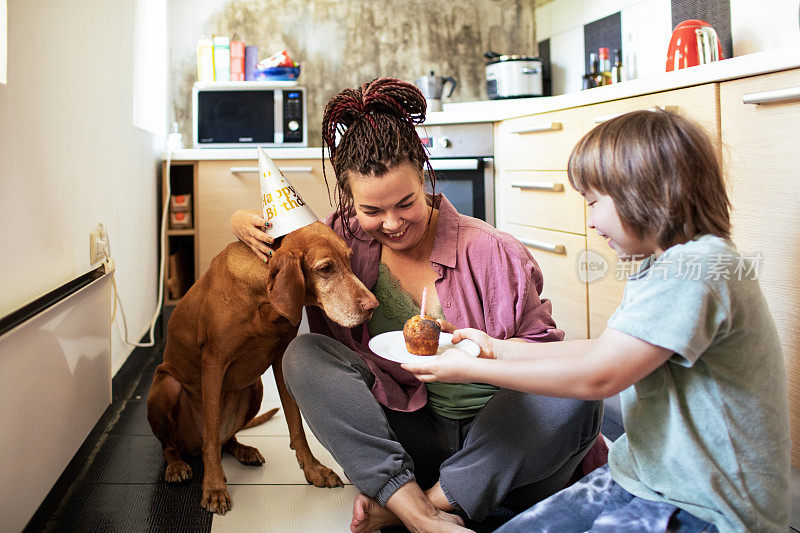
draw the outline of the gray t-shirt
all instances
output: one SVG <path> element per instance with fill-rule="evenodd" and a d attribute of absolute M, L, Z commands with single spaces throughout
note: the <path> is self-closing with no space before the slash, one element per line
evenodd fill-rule
<path fill-rule="evenodd" d="M 675 352 L 665 364 L 620 394 L 625 434 L 611 446 L 609 462 L 613 479 L 629 492 L 645 499 L 668 502 L 716 525 L 722 531 L 786 531 L 789 514 L 789 455 L 790 445 L 786 378 L 779 338 L 757 280 L 757 261 L 739 254 L 732 242 L 708 234 L 689 242 L 669 248 L 657 259 L 645 259 L 639 271 L 628 279 L 622 303 L 609 320 L 608 327 Z"/>

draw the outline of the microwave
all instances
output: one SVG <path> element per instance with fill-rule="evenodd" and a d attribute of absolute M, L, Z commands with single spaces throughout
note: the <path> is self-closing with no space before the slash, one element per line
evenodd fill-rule
<path fill-rule="evenodd" d="M 297 86 L 290 82 L 241 81 L 237 82 L 223 82 L 195 83 L 192 92 L 193 126 L 193 145 L 197 148 L 270 147 L 307 147 L 306 99 L 305 88 Z"/>

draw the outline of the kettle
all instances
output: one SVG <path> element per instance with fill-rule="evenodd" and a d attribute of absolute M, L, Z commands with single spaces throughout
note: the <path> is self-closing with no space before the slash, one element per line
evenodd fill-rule
<path fill-rule="evenodd" d="M 666 72 L 708 63 L 719 60 L 724 59 L 722 48 L 718 36 L 710 24 L 701 20 L 691 19 L 682 22 L 675 27 L 669 44 L 666 65 Z"/>
<path fill-rule="evenodd" d="M 418 77 L 415 81 L 415 85 L 420 89 L 427 102 L 427 111 L 442 111 L 442 99 L 444 91 L 444 85 L 450 82 L 450 89 L 446 96 L 450 98 L 457 84 L 456 80 L 452 77 L 444 77 L 434 75 L 434 71 L 430 71 L 430 75 Z"/>

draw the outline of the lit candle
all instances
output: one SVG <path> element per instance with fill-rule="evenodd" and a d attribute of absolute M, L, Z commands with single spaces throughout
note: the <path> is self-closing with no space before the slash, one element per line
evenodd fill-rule
<path fill-rule="evenodd" d="M 426 303 L 427 289 L 428 288 L 424 286 L 422 294 L 421 309 L 420 316 L 424 318 L 425 314 L 424 312 Z"/>

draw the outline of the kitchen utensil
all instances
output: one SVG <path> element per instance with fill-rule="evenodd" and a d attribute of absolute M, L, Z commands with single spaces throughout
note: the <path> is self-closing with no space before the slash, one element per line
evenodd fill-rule
<path fill-rule="evenodd" d="M 435 76 L 434 71 L 430 71 L 430 75 L 418 77 L 415 81 L 416 86 L 420 89 L 427 102 L 427 107 L 429 112 L 442 110 L 442 99 L 444 91 L 444 85 L 450 82 L 450 89 L 446 96 L 450 98 L 457 84 L 456 80 L 452 77 Z"/>
<path fill-rule="evenodd" d="M 542 96 L 542 63 L 539 58 L 530 56 L 510 55 L 502 55 L 489 51 L 483 55 L 489 61 L 486 65 L 486 72 L 487 94 L 490 99 L 514 98 Z"/>
<path fill-rule="evenodd" d="M 682 22 L 675 27 L 669 45 L 666 66 L 667 72 L 708 63 L 719 60 L 724 58 L 720 41 L 713 27 L 705 21 L 695 19 L 691 19 Z"/>

